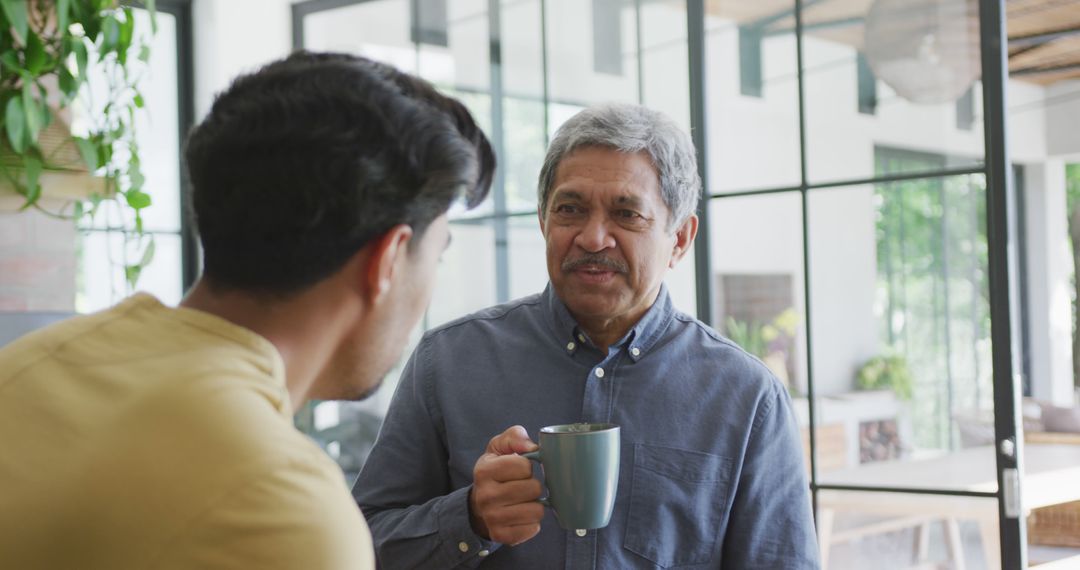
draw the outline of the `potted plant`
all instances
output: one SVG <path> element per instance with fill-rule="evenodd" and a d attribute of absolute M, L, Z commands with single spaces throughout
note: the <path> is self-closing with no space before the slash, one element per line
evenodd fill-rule
<path fill-rule="evenodd" d="M 141 211 L 152 203 L 143 189 L 144 180 L 135 132 L 135 114 L 144 104 L 137 87 L 138 77 L 130 71 L 129 56 L 145 63 L 150 55 L 146 37 L 136 37 L 134 10 L 116 0 L 0 0 L 0 191 L 21 210 L 34 209 L 50 216 L 79 220 L 95 214 L 103 200 L 113 200 L 132 213 L 129 245 L 138 261 L 127 265 L 125 273 L 132 286 L 153 254 L 153 241 L 143 232 Z M 153 23 L 154 1 L 145 2 Z M 73 133 L 73 122 L 80 125 Z M 47 203 L 42 198 L 53 196 Z"/>
<path fill-rule="evenodd" d="M 887 389 L 892 390 L 899 399 L 907 401 L 911 399 L 913 394 L 912 379 L 906 360 L 903 356 L 891 354 L 872 357 L 860 367 L 856 375 L 856 383 L 859 388 L 865 390 L 872 390 Z"/>

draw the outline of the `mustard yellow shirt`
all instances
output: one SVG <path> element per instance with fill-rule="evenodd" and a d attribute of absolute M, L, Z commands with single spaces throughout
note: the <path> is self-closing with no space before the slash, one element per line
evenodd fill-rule
<path fill-rule="evenodd" d="M 9 569 L 295 569 L 374 568 L 370 533 L 349 492 L 340 470 L 319 448 L 293 427 L 282 360 L 272 343 L 252 332 L 200 311 L 165 307 L 149 295 L 137 295 L 106 311 L 78 317 L 31 334 L 0 350 L 0 568 Z"/>

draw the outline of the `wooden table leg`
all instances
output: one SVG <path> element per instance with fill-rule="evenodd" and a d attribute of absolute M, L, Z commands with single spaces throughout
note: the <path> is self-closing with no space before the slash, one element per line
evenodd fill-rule
<path fill-rule="evenodd" d="M 965 570 L 966 565 L 962 539 L 958 522 L 956 518 L 948 518 L 943 521 L 944 532 L 947 543 L 948 551 L 955 570 Z M 997 568 L 994 566 L 988 566 L 988 568 Z"/>

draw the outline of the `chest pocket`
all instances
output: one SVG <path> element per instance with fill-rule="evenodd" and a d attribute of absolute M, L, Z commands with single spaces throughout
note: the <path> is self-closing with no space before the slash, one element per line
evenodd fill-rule
<path fill-rule="evenodd" d="M 731 460 L 720 456 L 653 445 L 635 444 L 634 465 L 627 531 L 624 541 L 625 548 L 665 568 L 712 562 L 714 548 L 730 490 Z"/>

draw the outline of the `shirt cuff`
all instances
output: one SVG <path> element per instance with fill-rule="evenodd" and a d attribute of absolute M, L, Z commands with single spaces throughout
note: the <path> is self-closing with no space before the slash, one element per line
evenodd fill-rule
<path fill-rule="evenodd" d="M 502 544 L 482 538 L 474 532 L 471 526 L 468 502 L 472 486 L 468 485 L 445 496 L 438 506 L 436 514 L 441 541 L 440 554 L 448 567 L 461 568 L 475 568 L 499 548 Z"/>

